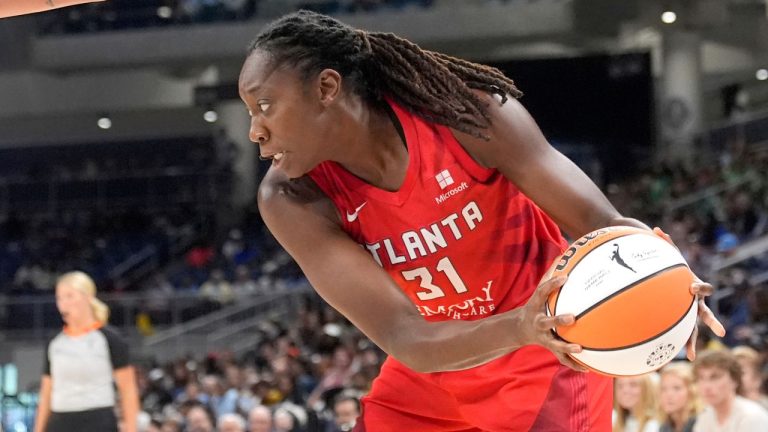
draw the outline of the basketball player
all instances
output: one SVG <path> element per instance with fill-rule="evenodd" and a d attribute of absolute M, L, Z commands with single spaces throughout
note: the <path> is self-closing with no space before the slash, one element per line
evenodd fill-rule
<path fill-rule="evenodd" d="M 239 91 L 251 115 L 250 138 L 259 145 L 261 156 L 273 162 L 260 186 L 258 199 L 261 215 L 278 240 L 297 261 L 317 291 L 390 355 L 366 399 L 356 431 L 560 431 L 603 432 L 611 430 L 611 379 L 585 371 L 567 355 L 581 350 L 580 346 L 554 339 L 551 328 L 575 322 L 572 314 L 546 318 L 543 305 L 548 294 L 563 284 L 564 278 L 549 279 L 545 275 L 551 262 L 567 247 L 559 227 L 574 239 L 592 230 L 610 225 L 648 226 L 620 215 L 582 171 L 548 144 L 532 118 L 516 99 L 521 94 L 512 81 L 495 69 L 424 50 L 393 34 L 358 31 L 329 17 L 304 11 L 283 17 L 262 30 L 251 45 L 240 76 Z M 701 301 L 701 316 L 720 335 L 722 326 Z M 711 285 L 696 281 L 690 291 L 702 297 L 711 293 Z"/>
<path fill-rule="evenodd" d="M 103 0 L 0 0 L 0 18 L 10 17 L 20 15 L 45 11 L 62 7 L 86 3 L 105 1 Z"/>

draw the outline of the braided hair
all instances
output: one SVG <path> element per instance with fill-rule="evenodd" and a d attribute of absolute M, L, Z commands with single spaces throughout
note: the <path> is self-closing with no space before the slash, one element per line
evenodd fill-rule
<path fill-rule="evenodd" d="M 386 96 L 428 120 L 451 127 L 476 137 L 488 139 L 481 131 L 490 125 L 488 106 L 471 89 L 478 89 L 501 95 L 503 102 L 508 94 L 516 98 L 522 96 L 512 80 L 495 68 L 470 62 L 439 53 L 422 49 L 415 44 L 391 33 L 369 32 L 355 29 L 328 16 L 303 10 L 285 16 L 271 23 L 253 40 L 248 49 L 249 55 L 256 50 L 264 50 L 278 64 L 288 64 L 297 68 L 304 80 L 326 68 L 335 69 L 359 96 L 373 106 L 380 106 Z"/>

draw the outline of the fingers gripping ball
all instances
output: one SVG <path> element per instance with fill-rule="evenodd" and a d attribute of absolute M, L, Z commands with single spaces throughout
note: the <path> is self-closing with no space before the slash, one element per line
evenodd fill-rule
<path fill-rule="evenodd" d="M 572 313 L 576 318 L 574 325 L 555 328 L 556 335 L 565 341 L 582 345 L 582 352 L 570 355 L 578 362 L 595 371 L 609 376 L 627 376 L 643 374 L 660 368 L 671 360 L 684 347 L 696 324 L 697 314 L 697 302 L 689 290 L 694 277 L 683 257 L 675 247 L 650 231 L 633 227 L 609 227 L 591 232 L 574 242 L 559 258 L 552 271 L 552 277 L 567 275 L 568 279 L 562 287 L 551 294 L 547 302 L 546 311 L 548 316 Z"/>

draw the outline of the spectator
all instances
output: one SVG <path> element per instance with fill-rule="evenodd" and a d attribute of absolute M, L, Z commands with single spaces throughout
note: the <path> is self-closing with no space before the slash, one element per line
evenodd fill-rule
<path fill-rule="evenodd" d="M 762 361 L 759 353 L 751 347 L 745 346 L 737 346 L 732 349 L 732 353 L 739 363 L 742 369 L 741 390 L 741 395 L 760 404 L 768 411 L 768 396 L 765 392 L 763 387 L 764 381 Z"/>
<path fill-rule="evenodd" d="M 272 432 L 272 413 L 266 406 L 260 405 L 255 407 L 249 412 L 248 419 L 248 432 Z"/>
<path fill-rule="evenodd" d="M 186 425 L 185 432 L 214 432 L 213 420 L 213 416 L 203 405 L 197 404 L 191 407 L 187 413 L 185 419 Z"/>
<path fill-rule="evenodd" d="M 325 432 L 345 432 L 352 431 L 361 412 L 360 401 L 358 397 L 347 392 L 342 392 L 334 399 L 333 408 L 333 424 L 328 427 Z"/>
<path fill-rule="evenodd" d="M 742 371 L 738 361 L 733 354 L 728 351 L 722 351 L 706 351 L 699 354 L 694 363 L 694 373 L 700 394 L 707 407 L 699 416 L 694 427 L 694 432 L 752 432 L 768 430 L 768 412 L 758 403 L 737 395 L 741 389 Z"/>
<path fill-rule="evenodd" d="M 664 367 L 660 374 L 660 416 L 661 426 L 658 432 L 691 432 L 700 408 L 700 401 L 696 392 L 691 364 L 684 362 L 673 362 Z"/>
<path fill-rule="evenodd" d="M 286 409 L 280 408 L 274 411 L 273 418 L 273 432 L 294 432 L 296 429 L 296 420 L 292 414 Z"/>
<path fill-rule="evenodd" d="M 232 285 L 232 289 L 236 297 L 240 298 L 248 296 L 258 295 L 263 293 L 259 286 L 251 277 L 249 268 L 245 265 L 238 265 L 235 269 L 235 280 Z"/>
<path fill-rule="evenodd" d="M 216 305 L 221 306 L 229 304 L 233 301 L 233 295 L 232 288 L 229 282 L 224 279 L 224 272 L 220 269 L 214 269 L 211 273 L 209 279 L 203 283 L 200 289 L 202 297 Z"/>
<path fill-rule="evenodd" d="M 653 374 L 647 374 L 641 376 L 615 378 L 614 389 L 614 416 L 613 432 L 656 432 L 660 428 L 656 419 L 657 415 L 656 400 L 656 387 Z"/>
<path fill-rule="evenodd" d="M 245 421 L 241 415 L 233 413 L 230 413 L 219 416 L 217 423 L 217 432 L 246 432 L 246 425 Z"/>
<path fill-rule="evenodd" d="M 238 396 L 236 389 L 231 388 L 227 389 L 224 385 L 221 378 L 215 375 L 208 375 L 203 378 L 202 383 L 204 391 L 208 396 L 208 404 L 216 417 L 220 416 L 224 414 L 231 414 L 236 412 Z"/>

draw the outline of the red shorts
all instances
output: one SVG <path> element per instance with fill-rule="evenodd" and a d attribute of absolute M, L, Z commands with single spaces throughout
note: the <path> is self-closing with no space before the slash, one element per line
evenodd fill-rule
<path fill-rule="evenodd" d="M 363 412 L 356 431 L 375 432 L 429 432 L 524 431 L 547 432 L 611 432 L 612 379 L 592 373 L 579 373 L 561 365 L 548 350 L 535 346 L 529 346 L 477 367 L 460 371 L 422 374 L 412 371 L 391 357 L 387 359 L 368 396 L 363 398 Z"/>

